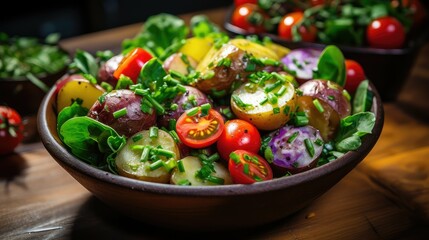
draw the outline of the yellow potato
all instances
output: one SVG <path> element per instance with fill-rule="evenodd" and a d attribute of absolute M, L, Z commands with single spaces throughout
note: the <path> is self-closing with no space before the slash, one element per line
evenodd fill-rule
<path fill-rule="evenodd" d="M 179 52 L 193 58 L 194 59 L 198 62 L 200 62 L 211 48 L 213 44 L 213 39 L 208 37 L 203 38 L 197 37 L 187 38 L 185 43 L 179 50 Z"/>
<path fill-rule="evenodd" d="M 238 39 L 233 39 L 229 41 L 229 43 L 241 49 L 242 50 L 247 52 L 253 55 L 254 57 L 259 58 L 266 58 L 276 60 L 280 60 L 280 58 L 276 53 L 275 51 L 267 47 L 257 43 L 250 41 L 251 40 L 236 38 Z"/>
<path fill-rule="evenodd" d="M 119 151 L 115 160 L 119 175 L 140 180 L 153 182 L 166 183 L 170 182 L 171 172 L 164 167 L 162 167 L 152 170 L 148 167 L 153 163 L 150 161 L 141 161 L 142 150 L 134 150 L 131 148 L 133 145 L 150 146 L 155 148 L 160 146 L 165 150 L 172 151 L 176 155 L 171 159 L 176 160 L 180 158 L 180 154 L 179 149 L 173 138 L 166 132 L 160 129 L 158 131 L 158 137 L 153 139 L 149 137 L 150 130 L 144 130 L 134 135 L 128 139 L 126 145 Z M 140 139 L 136 141 L 132 140 L 137 134 L 141 134 Z M 167 161 L 166 157 L 161 156 L 160 160 Z"/>
<path fill-rule="evenodd" d="M 101 86 L 90 83 L 87 79 L 73 79 L 64 84 L 64 85 L 59 91 L 57 97 L 57 109 L 59 113 L 63 108 L 70 106 L 76 99 L 80 99 L 83 101 L 82 104 L 83 107 L 90 109 L 97 100 L 105 91 Z"/>
<path fill-rule="evenodd" d="M 231 106 L 232 110 L 237 117 L 253 124 L 260 130 L 273 130 L 282 126 L 288 122 L 290 118 L 290 114 L 295 110 L 296 102 L 296 98 L 295 89 L 291 83 L 286 81 L 284 84 L 285 92 L 281 95 L 277 97 L 277 103 L 266 102 L 261 104 L 264 100 L 268 98 L 268 93 L 265 92 L 263 87 L 256 85 L 254 89 L 250 90 L 247 84 L 244 84 L 232 93 L 231 102 Z M 274 94 L 278 92 L 281 87 L 280 85 L 270 92 L 270 93 Z M 268 85 L 273 84 L 276 80 L 266 81 Z"/>
<path fill-rule="evenodd" d="M 278 44 L 271 42 L 265 44 L 266 47 L 274 51 L 277 55 L 279 59 L 280 59 L 287 55 L 290 51 L 290 49 Z"/>

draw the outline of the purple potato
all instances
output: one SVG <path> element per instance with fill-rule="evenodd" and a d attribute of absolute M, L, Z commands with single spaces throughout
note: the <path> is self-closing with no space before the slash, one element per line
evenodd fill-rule
<path fill-rule="evenodd" d="M 281 60 L 286 66 L 289 69 L 296 72 L 296 80 L 301 84 L 313 78 L 313 70 L 317 68 L 317 64 L 320 56 L 323 51 L 318 49 L 312 48 L 301 48 L 292 50 Z"/>
<path fill-rule="evenodd" d="M 207 95 L 202 92 L 196 88 L 191 86 L 185 86 L 186 92 L 178 95 L 172 100 L 171 104 L 177 104 L 178 106 L 176 110 L 167 110 L 164 115 L 159 116 L 158 121 L 158 125 L 161 127 L 165 127 L 168 129 L 169 125 L 169 121 L 173 119 L 176 120 L 187 110 L 192 108 L 207 103 L 213 104 L 212 103 L 207 96 Z"/>
<path fill-rule="evenodd" d="M 121 90 L 115 90 L 104 96 L 104 101 L 100 102 L 99 100 L 92 106 L 88 113 L 88 116 L 109 126 L 116 130 L 121 135 L 129 137 L 140 131 L 149 129 L 152 126 L 156 124 L 156 112 L 154 108 L 152 113 L 144 113 L 141 109 L 141 105 L 142 97 L 127 89 L 123 89 Z M 126 114 L 115 118 L 114 113 L 124 108 L 126 108 Z"/>
<path fill-rule="evenodd" d="M 99 81 L 104 82 L 106 82 L 113 86 L 114 89 L 116 85 L 118 80 L 113 76 L 113 74 L 118 67 L 123 58 L 123 55 L 119 54 L 114 56 L 101 65 L 101 66 L 98 73 L 98 77 Z"/>
<path fill-rule="evenodd" d="M 310 96 L 314 98 L 324 102 L 331 106 L 338 114 L 341 119 L 350 115 L 351 113 L 351 105 L 349 100 L 344 96 L 343 91 L 343 87 L 334 82 L 326 80 L 310 80 L 301 85 L 299 88 L 302 92 L 302 96 Z"/>
<path fill-rule="evenodd" d="M 323 149 L 323 144 L 320 144 L 320 141 L 323 143 L 319 130 L 309 125 L 300 127 L 291 126 L 287 125 L 271 133 L 270 134 L 271 139 L 268 145 L 272 153 L 272 161 L 271 165 L 276 174 L 283 175 L 289 172 L 293 174 L 305 171 L 315 167 Z M 306 147 L 305 140 L 307 139 L 313 147 L 311 148 Z M 294 137 L 296 138 L 292 141 L 291 141 Z M 268 160 L 269 157 L 265 156 Z"/>

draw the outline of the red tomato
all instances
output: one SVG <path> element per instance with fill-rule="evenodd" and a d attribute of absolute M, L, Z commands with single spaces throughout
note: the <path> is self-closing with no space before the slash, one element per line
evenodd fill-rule
<path fill-rule="evenodd" d="M 346 83 L 344 88 L 351 94 L 353 94 L 360 83 L 361 82 L 366 79 L 366 76 L 362 67 L 359 63 L 355 61 L 350 59 L 346 59 L 345 63 L 346 67 Z"/>
<path fill-rule="evenodd" d="M 296 12 L 292 12 L 288 14 L 285 15 L 281 20 L 278 26 L 278 35 L 282 38 L 291 41 L 293 40 L 292 28 L 303 19 L 303 12 L 298 11 Z M 308 28 L 304 26 L 300 26 L 297 32 L 301 35 L 302 41 L 309 42 L 314 42 L 316 39 L 317 35 L 317 31 L 316 27 L 312 26 Z"/>
<path fill-rule="evenodd" d="M 246 3 L 239 6 L 234 9 L 232 16 L 231 23 L 236 26 L 245 30 L 249 33 L 260 33 L 265 31 L 264 22 L 266 20 L 269 18 L 267 14 L 263 12 L 263 11 L 259 6 L 255 4 Z"/>
<path fill-rule="evenodd" d="M 273 174 L 272 170 L 267 161 L 257 154 L 244 150 L 237 150 L 232 152 L 229 159 L 228 168 L 233 182 L 239 184 L 251 184 L 256 182 L 270 180 L 273 178 Z"/>
<path fill-rule="evenodd" d="M 405 40 L 405 30 L 403 26 L 396 18 L 390 16 L 386 16 L 374 20 L 368 25 L 366 35 L 367 33 L 367 39 L 368 43 L 371 47 L 389 49 L 397 48 L 401 48 L 404 44 Z"/>
<path fill-rule="evenodd" d="M 240 119 L 234 119 L 226 122 L 224 130 L 221 135 L 217 142 L 217 148 L 220 155 L 224 160 L 228 160 L 230 153 L 236 150 L 240 149 L 249 151 L 257 154 L 261 145 L 261 138 L 260 134 L 258 130 L 255 126 L 248 122 Z"/>
<path fill-rule="evenodd" d="M 247 3 L 257 4 L 258 2 L 258 0 L 234 0 L 234 6 L 239 6 L 244 4 Z"/>
<path fill-rule="evenodd" d="M 189 111 L 185 112 L 181 115 L 177 121 L 176 126 L 176 130 L 179 137 L 182 142 L 186 145 L 193 148 L 203 148 L 211 145 L 215 143 L 218 139 L 222 133 L 224 129 L 224 122 L 222 117 L 220 113 L 215 110 L 210 109 L 206 116 L 202 116 L 201 110 L 196 114 L 192 116 L 188 116 Z"/>
<path fill-rule="evenodd" d="M 140 73 L 141 69 L 146 62 L 153 58 L 153 57 L 150 53 L 145 50 L 141 48 L 136 48 L 128 53 L 123 59 L 120 63 L 118 67 L 113 74 L 113 76 L 117 79 L 119 79 L 122 74 L 128 77 L 135 83 L 137 82 L 137 79 Z"/>
<path fill-rule="evenodd" d="M 21 143 L 23 139 L 23 135 L 24 127 L 20 114 L 14 109 L 6 106 L 0 106 L 0 143 L 1 141 L 0 148 L 0 155 L 10 153 Z"/>

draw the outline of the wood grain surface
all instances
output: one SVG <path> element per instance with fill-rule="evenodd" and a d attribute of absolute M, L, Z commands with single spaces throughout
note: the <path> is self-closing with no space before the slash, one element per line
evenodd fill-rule
<path fill-rule="evenodd" d="M 174 232 L 165 229 L 143 224 L 114 212 L 93 196 L 58 165 L 48 153 L 40 142 L 20 145 L 14 154 L 1 157 L 0 162 L 0 239 L 168 239 L 180 236 L 198 239 L 236 238 L 247 239 L 427 239 L 429 235 L 429 158 L 429 44 L 425 44 L 421 51 L 410 75 L 397 101 L 384 104 L 385 112 L 385 121 L 382 134 L 377 144 L 365 160 L 329 191 L 306 208 L 296 214 L 269 225 L 243 232 L 221 232 L 208 235 Z M 133 37 L 140 28 L 141 23 L 120 28 L 63 40 L 62 45 L 71 51 L 79 48 L 93 52 L 97 50 L 118 49 L 123 38 Z M 199 13 L 205 14 L 216 23 L 222 24 L 226 9 L 215 9 Z M 182 16 L 187 22 L 192 14 Z"/>

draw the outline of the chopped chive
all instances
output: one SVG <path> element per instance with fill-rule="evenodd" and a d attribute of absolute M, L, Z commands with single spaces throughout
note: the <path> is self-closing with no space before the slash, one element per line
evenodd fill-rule
<path fill-rule="evenodd" d="M 192 117 L 198 114 L 200 110 L 200 107 L 194 107 L 190 109 L 187 111 L 187 116 Z"/>
<path fill-rule="evenodd" d="M 256 175 L 252 177 L 254 178 L 253 179 L 258 182 L 262 181 L 263 179 Z"/>
<path fill-rule="evenodd" d="M 152 126 L 153 127 L 150 127 L 149 132 L 149 136 L 152 140 L 153 139 L 158 137 L 158 129 L 159 131 L 158 127 L 154 126 Z"/>
<path fill-rule="evenodd" d="M 131 145 L 130 149 L 133 151 L 136 151 L 141 150 L 145 147 L 142 145 Z"/>
<path fill-rule="evenodd" d="M 210 175 L 206 177 L 206 179 L 207 181 L 215 184 L 222 185 L 224 184 L 224 179 L 222 178 Z"/>
<path fill-rule="evenodd" d="M 174 168 L 177 166 L 177 161 L 174 159 L 169 159 L 168 161 L 164 162 L 163 163 L 163 167 L 169 172 Z"/>
<path fill-rule="evenodd" d="M 132 141 L 135 142 L 136 142 L 142 139 L 143 137 L 143 135 L 139 133 L 140 134 L 137 134 L 132 137 Z"/>
<path fill-rule="evenodd" d="M 172 130 L 168 131 L 168 132 L 173 139 L 176 143 L 180 143 L 181 142 L 179 137 L 178 136 L 176 131 L 175 130 Z"/>
<path fill-rule="evenodd" d="M 152 150 L 151 148 L 151 153 L 152 153 L 159 156 L 164 156 L 168 158 L 173 158 L 175 157 L 175 153 L 169 150 L 158 148 L 153 148 Z"/>
<path fill-rule="evenodd" d="M 214 77 L 215 73 L 213 70 L 210 70 L 208 71 L 202 76 L 201 77 L 203 80 L 210 79 Z"/>
<path fill-rule="evenodd" d="M 144 162 L 148 160 L 149 159 L 150 151 L 151 147 L 147 146 L 144 146 L 140 159 L 141 162 Z"/>
<path fill-rule="evenodd" d="M 280 62 L 273 59 L 265 58 L 261 58 L 259 59 L 263 65 L 268 66 L 279 66 L 280 64 Z"/>
<path fill-rule="evenodd" d="M 164 162 L 162 160 L 158 160 L 154 162 L 149 165 L 149 169 L 152 171 L 153 171 L 163 166 L 164 166 Z"/>
<path fill-rule="evenodd" d="M 240 162 L 240 158 L 238 154 L 233 152 L 229 155 L 229 156 L 232 161 L 233 159 L 234 163 L 239 164 Z"/>
<path fill-rule="evenodd" d="M 211 105 L 208 103 L 206 103 L 200 106 L 201 112 L 201 116 L 207 116 L 209 112 L 210 108 L 211 110 Z"/>
<path fill-rule="evenodd" d="M 313 102 L 314 105 L 319 112 L 322 113 L 324 112 L 324 108 L 323 107 L 318 99 L 314 99 Z"/>
<path fill-rule="evenodd" d="M 275 107 L 274 109 L 273 107 L 273 114 L 279 114 L 280 112 L 280 108 L 279 107 Z"/>
<path fill-rule="evenodd" d="M 298 137 L 299 133 L 297 130 L 296 132 L 295 132 L 288 138 L 287 142 L 289 143 L 293 143 L 294 140 Z"/>
<path fill-rule="evenodd" d="M 288 105 L 284 108 L 283 112 L 285 115 L 289 115 L 290 111 L 290 106 Z"/>
<path fill-rule="evenodd" d="M 178 105 L 175 103 L 174 103 L 170 105 L 170 110 L 173 110 L 174 111 L 178 109 Z"/>
<path fill-rule="evenodd" d="M 296 93 L 298 96 L 302 96 L 303 94 L 302 90 L 300 89 L 296 89 Z"/>
<path fill-rule="evenodd" d="M 208 161 L 213 162 L 214 162 L 220 159 L 220 157 L 219 152 L 218 154 L 217 152 L 213 154 L 208 157 Z"/>
<path fill-rule="evenodd" d="M 104 90 L 105 88 L 106 92 L 111 92 L 113 90 L 113 86 L 108 83 L 103 81 L 103 83 L 102 81 L 100 85 Z"/>
<path fill-rule="evenodd" d="M 306 148 L 310 156 L 313 157 L 315 153 L 314 145 L 313 144 L 310 140 L 311 139 L 306 138 L 304 141 Z"/>
<path fill-rule="evenodd" d="M 114 118 L 117 119 L 123 116 L 127 115 L 127 108 L 125 107 L 121 109 L 114 112 L 113 115 Z"/>
<path fill-rule="evenodd" d="M 211 95 L 215 97 L 221 97 L 225 96 L 227 92 L 225 91 L 227 90 L 223 90 L 217 91 L 216 89 L 212 89 L 211 91 Z"/>
<path fill-rule="evenodd" d="M 191 182 L 187 179 L 182 179 L 176 184 L 183 186 L 191 185 Z"/>
<path fill-rule="evenodd" d="M 157 113 L 161 115 L 165 113 L 165 110 L 163 106 L 151 96 L 149 95 L 144 96 L 149 100 L 149 102 L 153 104 L 154 107 L 157 112 Z"/>
<path fill-rule="evenodd" d="M 282 85 L 279 90 L 275 93 L 277 97 L 278 95 L 279 97 L 283 95 L 286 91 L 286 87 L 283 85 Z"/>
<path fill-rule="evenodd" d="M 245 71 L 250 72 L 255 71 L 256 69 L 256 64 L 250 61 L 248 62 L 247 63 L 247 64 L 245 68 Z"/>
<path fill-rule="evenodd" d="M 267 95 L 268 97 L 268 101 L 272 104 L 276 104 L 278 101 L 278 99 L 276 95 L 271 92 L 270 91 Z"/>
<path fill-rule="evenodd" d="M 170 119 L 168 123 L 169 125 L 169 130 L 176 130 L 176 126 L 177 120 L 175 119 Z"/>
<path fill-rule="evenodd" d="M 169 74 L 174 78 L 176 78 L 180 80 L 181 80 L 181 81 L 186 79 L 186 76 L 179 72 L 175 70 L 169 70 Z"/>
<path fill-rule="evenodd" d="M 261 102 L 260 100 L 260 105 L 263 105 L 268 102 L 268 97 L 264 97 L 264 98 Z"/>
<path fill-rule="evenodd" d="M 330 96 L 329 94 L 328 99 L 332 101 L 335 100 L 335 96 L 331 95 Z"/>
<path fill-rule="evenodd" d="M 149 91 L 145 89 L 137 88 L 134 90 L 135 94 L 142 96 L 146 96 L 149 95 Z"/>
<path fill-rule="evenodd" d="M 243 172 L 247 175 L 251 174 L 250 173 L 250 167 L 248 163 L 244 163 L 243 166 Z"/>
<path fill-rule="evenodd" d="M 267 93 L 271 92 L 275 89 L 283 84 L 283 82 L 282 81 L 278 81 L 274 83 L 266 87 L 265 87 L 264 91 Z"/>
<path fill-rule="evenodd" d="M 322 139 L 318 138 L 313 142 L 317 145 L 320 146 L 322 146 L 324 142 L 323 141 Z"/>
<path fill-rule="evenodd" d="M 343 89 L 342 93 L 345 98 L 349 101 L 351 100 L 351 96 L 350 95 L 346 89 Z"/>
<path fill-rule="evenodd" d="M 177 167 L 180 173 L 181 171 L 182 173 L 185 172 L 185 168 L 182 160 L 178 160 L 180 161 L 177 161 Z"/>
<path fill-rule="evenodd" d="M 254 107 L 250 104 L 247 104 L 242 101 L 238 96 L 234 95 L 232 95 L 232 99 L 238 107 L 243 108 Z"/>

